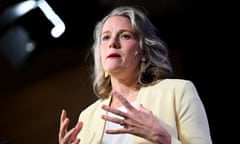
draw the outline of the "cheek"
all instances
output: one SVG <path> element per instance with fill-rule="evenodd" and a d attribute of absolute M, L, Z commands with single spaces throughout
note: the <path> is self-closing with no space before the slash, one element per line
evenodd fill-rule
<path fill-rule="evenodd" d="M 107 53 L 102 50 L 100 50 L 100 56 L 101 64 L 103 64 L 105 56 L 105 53 Z"/>
<path fill-rule="evenodd" d="M 102 50 L 100 50 L 100 63 L 103 69 L 106 69 L 106 66 L 108 65 L 107 61 L 108 62 L 106 58 L 107 56 L 107 52 Z"/>
<path fill-rule="evenodd" d="M 106 54 L 106 46 L 102 44 L 101 44 L 99 48 L 99 51 L 102 57 L 104 54 L 105 52 Z"/>
<path fill-rule="evenodd" d="M 141 59 L 141 54 L 140 49 L 132 49 L 128 51 L 128 53 L 127 58 L 130 63 L 135 65 L 139 64 L 139 63 Z"/>
<path fill-rule="evenodd" d="M 139 45 L 134 45 L 126 51 L 128 51 L 128 56 L 134 58 L 134 59 L 140 57 L 141 55 L 141 51 L 139 47 L 137 46 Z"/>
<path fill-rule="evenodd" d="M 104 55 L 106 52 L 108 48 L 106 44 L 101 44 L 99 48 L 100 50 L 98 51 L 102 54 L 100 55 Z"/>

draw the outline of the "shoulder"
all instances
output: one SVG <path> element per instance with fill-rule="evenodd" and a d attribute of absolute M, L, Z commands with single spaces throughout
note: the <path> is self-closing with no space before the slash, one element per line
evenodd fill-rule
<path fill-rule="evenodd" d="M 184 89 L 186 87 L 194 87 L 194 85 L 192 81 L 183 79 L 164 79 L 159 81 L 154 85 L 149 87 L 149 88 L 153 87 L 151 88 L 162 88 L 167 89 L 165 88 L 170 89 Z"/>
<path fill-rule="evenodd" d="M 158 81 L 156 84 L 142 88 L 141 91 L 142 94 L 147 95 L 152 95 L 154 98 L 156 95 L 160 95 L 159 97 L 160 99 L 160 96 L 165 99 L 180 99 L 183 97 L 193 97 L 197 96 L 198 98 L 198 94 L 196 89 L 192 81 L 183 79 L 165 79 Z"/>
<path fill-rule="evenodd" d="M 198 99 L 199 101 L 199 95 L 197 90 L 193 82 L 189 80 L 181 79 L 164 79 L 155 85 L 156 88 L 154 89 L 161 89 L 161 91 L 165 91 L 165 93 L 169 93 L 173 96 L 176 101 L 190 101 Z"/>
<path fill-rule="evenodd" d="M 165 79 L 160 81 L 154 85 L 146 87 L 141 90 L 141 96 L 139 99 L 139 100 L 144 101 L 149 101 L 149 103 L 155 101 L 162 102 L 161 105 L 165 105 L 167 107 L 171 105 L 174 107 L 179 109 L 183 107 L 181 106 L 187 106 L 190 104 L 201 103 L 201 101 L 198 93 L 192 81 L 183 79 Z"/>
<path fill-rule="evenodd" d="M 178 84 L 183 85 L 189 83 L 193 83 L 189 80 L 183 79 L 164 79 L 160 81 L 159 82 L 159 83 L 168 84 Z"/>

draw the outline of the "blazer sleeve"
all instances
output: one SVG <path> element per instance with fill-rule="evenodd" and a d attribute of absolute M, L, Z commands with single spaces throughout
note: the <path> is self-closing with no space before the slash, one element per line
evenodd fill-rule
<path fill-rule="evenodd" d="M 177 117 L 177 123 L 179 138 L 183 144 L 211 144 L 212 142 L 211 140 L 209 126 L 207 117 L 204 106 L 193 83 L 191 81 L 187 81 L 183 86 L 182 88 L 176 89 L 177 93 L 177 95 L 175 101 Z M 179 144 L 179 140 L 172 138 L 172 144 Z"/>

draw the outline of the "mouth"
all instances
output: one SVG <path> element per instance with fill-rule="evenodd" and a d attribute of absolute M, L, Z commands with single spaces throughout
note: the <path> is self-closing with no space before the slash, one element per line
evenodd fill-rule
<path fill-rule="evenodd" d="M 117 58 L 121 57 L 120 54 L 115 53 L 111 53 L 111 54 L 106 57 L 109 58 Z"/>

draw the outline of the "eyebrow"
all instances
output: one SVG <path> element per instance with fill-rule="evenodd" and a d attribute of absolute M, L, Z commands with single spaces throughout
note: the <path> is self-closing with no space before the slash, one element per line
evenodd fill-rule
<path fill-rule="evenodd" d="M 131 30 L 127 29 L 120 29 L 122 30 L 118 31 L 118 33 L 127 32 L 129 32 L 135 35 L 135 32 Z M 112 33 L 109 31 L 105 31 L 101 33 L 101 35 L 107 33 Z"/>

